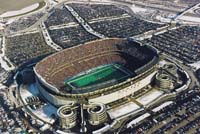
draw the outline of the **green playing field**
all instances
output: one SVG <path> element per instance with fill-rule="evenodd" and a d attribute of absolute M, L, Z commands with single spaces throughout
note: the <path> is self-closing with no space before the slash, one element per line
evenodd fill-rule
<path fill-rule="evenodd" d="M 99 67 L 90 71 L 86 74 L 79 75 L 65 81 L 65 85 L 72 88 L 72 89 L 76 88 L 80 88 L 89 86 L 98 84 L 111 80 L 116 80 L 118 81 L 126 78 L 129 77 L 130 74 L 128 70 L 127 70 L 123 67 L 121 65 L 115 64 L 109 64 L 111 65 L 107 65 Z"/>

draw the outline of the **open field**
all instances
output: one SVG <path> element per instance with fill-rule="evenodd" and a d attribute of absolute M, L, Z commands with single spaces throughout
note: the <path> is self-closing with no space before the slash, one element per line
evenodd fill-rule
<path fill-rule="evenodd" d="M 20 10 L 21 9 L 31 5 L 37 3 L 44 1 L 45 0 L 0 0 L 0 14 L 1 14 L 8 11 Z"/>
<path fill-rule="evenodd" d="M 115 65 L 111 64 L 112 65 L 106 65 L 92 70 L 85 74 L 80 75 L 76 77 L 76 76 L 73 78 L 66 81 L 65 80 L 65 84 L 72 87 L 73 88 L 80 88 L 97 84 L 103 83 L 107 81 L 115 80 L 118 81 L 126 78 L 131 74 L 127 71 L 126 71 L 123 67 L 119 65 Z"/>

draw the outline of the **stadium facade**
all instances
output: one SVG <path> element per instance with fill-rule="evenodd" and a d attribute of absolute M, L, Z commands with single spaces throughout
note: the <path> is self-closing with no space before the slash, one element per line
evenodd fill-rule
<path fill-rule="evenodd" d="M 36 75 L 37 85 L 38 88 L 43 97 L 49 102 L 56 106 L 60 106 L 73 103 L 99 103 L 108 104 L 124 98 L 133 94 L 151 83 L 155 76 L 157 71 L 157 66 L 159 59 L 157 52 L 155 49 L 147 45 L 138 43 L 132 40 L 123 39 L 115 38 L 110 39 L 106 39 L 94 41 L 81 45 L 72 48 L 66 49 L 62 51 L 52 55 L 44 59 L 35 66 L 34 70 Z M 113 78 L 112 75 L 118 76 Z"/>

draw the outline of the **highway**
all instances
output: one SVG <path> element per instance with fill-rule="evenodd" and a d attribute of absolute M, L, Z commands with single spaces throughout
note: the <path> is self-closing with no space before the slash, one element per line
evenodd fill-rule
<path fill-rule="evenodd" d="M 189 89 L 193 89 L 195 86 L 196 84 L 199 88 L 200 86 L 200 84 L 194 73 L 194 72 L 191 67 L 184 65 L 182 62 L 175 58 L 169 55 L 163 53 L 161 56 L 170 60 L 172 60 L 178 65 L 185 71 L 187 72 L 190 77 L 191 81 L 191 83 L 189 87 Z"/>
<path fill-rule="evenodd" d="M 178 16 L 176 16 L 172 19 L 177 20 L 178 19 L 187 13 L 188 13 L 197 9 L 200 8 L 199 5 L 200 7 L 200 3 L 196 4 L 188 8 L 182 12 L 178 14 L 176 15 Z"/>

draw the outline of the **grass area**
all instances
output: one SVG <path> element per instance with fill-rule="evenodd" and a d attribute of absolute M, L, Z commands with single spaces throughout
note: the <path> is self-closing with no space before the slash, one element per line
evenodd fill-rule
<path fill-rule="evenodd" d="M 119 81 L 126 78 L 130 76 L 130 75 L 129 71 L 125 69 L 125 68 L 120 65 L 114 64 L 110 64 L 112 65 L 107 65 L 98 67 L 91 70 L 86 73 L 81 74 L 74 77 L 65 81 L 65 85 L 68 87 L 71 87 L 72 89 L 76 88 L 80 88 L 94 85 L 106 82 L 107 81 L 114 80 Z"/>
<path fill-rule="evenodd" d="M 39 6 L 35 9 L 24 13 L 12 16 L 7 17 L 3 17 L 6 18 L 4 19 L 11 18 L 22 16 L 28 14 L 32 12 L 34 12 L 44 7 L 47 3 L 44 1 L 43 2 L 39 2 Z"/>

